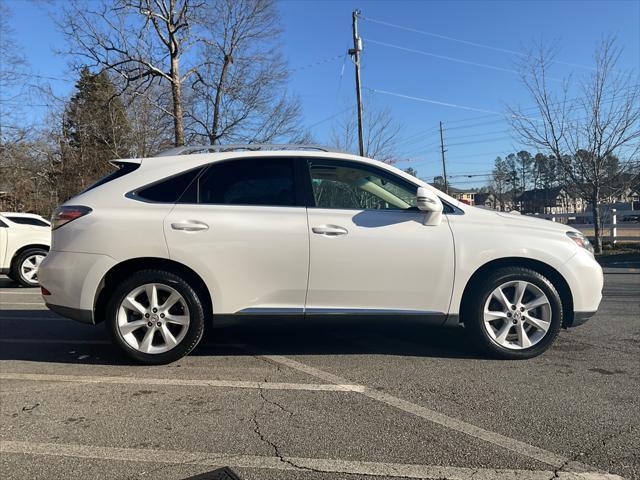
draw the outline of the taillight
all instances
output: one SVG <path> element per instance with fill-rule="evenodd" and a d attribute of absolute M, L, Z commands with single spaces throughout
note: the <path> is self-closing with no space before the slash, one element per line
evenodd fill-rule
<path fill-rule="evenodd" d="M 74 220 L 90 213 L 92 210 L 91 208 L 84 206 L 61 206 L 56 208 L 52 216 L 51 222 L 52 226 L 52 231 Z"/>

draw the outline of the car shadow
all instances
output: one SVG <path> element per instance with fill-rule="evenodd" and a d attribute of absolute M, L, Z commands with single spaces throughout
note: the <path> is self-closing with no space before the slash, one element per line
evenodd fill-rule
<path fill-rule="evenodd" d="M 8 277 L 4 276 L 0 276 L 0 288 L 10 288 L 21 289 L 32 290 L 35 292 L 39 292 L 38 287 L 26 287 L 14 281 Z"/>
<path fill-rule="evenodd" d="M 378 355 L 453 358 L 483 358 L 477 354 L 462 327 L 437 328 L 423 323 L 420 319 L 400 317 L 349 317 L 263 318 L 240 317 L 214 319 L 214 327 L 206 329 L 202 342 L 190 355 L 197 356 L 298 355 Z M 110 344 L 104 325 L 90 326 L 71 321 L 42 310 L 0 310 L 0 360 L 20 360 L 24 361 L 84 364 L 126 365 L 133 364 Z"/>

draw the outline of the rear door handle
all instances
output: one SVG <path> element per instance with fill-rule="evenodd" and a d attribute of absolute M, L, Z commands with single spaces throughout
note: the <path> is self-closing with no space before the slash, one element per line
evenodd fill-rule
<path fill-rule="evenodd" d="M 180 222 L 171 224 L 172 229 L 176 230 L 192 232 L 199 231 L 208 230 L 209 226 L 206 223 L 195 220 L 188 220 Z"/>
<path fill-rule="evenodd" d="M 322 226 L 313 227 L 312 229 L 313 233 L 329 236 L 334 236 L 348 234 L 348 230 L 342 227 L 334 225 L 320 225 Z"/>

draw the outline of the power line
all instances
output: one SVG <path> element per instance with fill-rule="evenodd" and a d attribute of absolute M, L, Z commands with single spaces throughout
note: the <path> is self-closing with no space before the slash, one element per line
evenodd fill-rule
<path fill-rule="evenodd" d="M 427 103 L 443 106 L 473 111 L 485 112 L 494 115 L 509 117 L 526 119 L 534 121 L 539 121 L 539 117 L 529 117 L 513 115 L 509 115 L 501 112 L 478 108 L 465 105 L 456 104 L 429 99 L 423 97 L 419 97 L 378 89 L 369 88 L 368 90 L 374 93 L 378 93 L 397 97 Z M 479 124 L 477 126 L 485 124 L 500 123 L 505 121 L 505 119 L 490 121 Z M 448 130 L 464 128 L 469 128 L 474 125 L 470 125 L 468 126 L 463 126 L 451 128 Z"/>
<path fill-rule="evenodd" d="M 497 66 L 476 62 L 468 61 L 454 57 L 446 56 L 424 51 L 388 43 L 375 40 L 368 38 L 364 38 L 367 42 L 379 45 L 422 55 L 450 61 L 495 70 L 517 75 L 521 74 L 518 71 Z"/>
<path fill-rule="evenodd" d="M 297 72 L 311 68 L 329 63 L 344 57 L 346 54 L 337 55 L 323 59 L 317 61 L 306 65 L 294 68 L 289 70 L 292 73 Z"/>
<path fill-rule="evenodd" d="M 421 137 L 428 137 L 437 133 L 438 128 L 434 127 L 425 131 L 418 132 L 414 134 L 408 136 L 396 143 L 396 146 L 404 144 L 410 144 L 415 142 L 425 140 Z"/>
<path fill-rule="evenodd" d="M 367 17 L 360 17 L 364 20 L 371 22 L 424 35 L 442 39 L 472 46 L 524 57 L 529 56 L 525 53 L 503 48 L 466 40 L 427 31 L 399 25 Z M 553 60 L 550 62 L 584 69 L 595 70 L 595 67 L 557 60 Z"/>
<path fill-rule="evenodd" d="M 450 147 L 455 146 L 467 145 L 483 143 L 489 143 L 495 141 L 510 140 L 514 139 L 511 137 L 496 137 L 498 138 L 493 138 L 482 140 L 471 141 L 449 144 Z"/>
<path fill-rule="evenodd" d="M 316 122 L 309 126 L 307 128 L 311 129 L 334 118 L 348 111 L 352 110 L 357 107 L 352 106 L 344 109 L 325 118 L 317 122 Z"/>
<path fill-rule="evenodd" d="M 448 130 L 460 129 L 506 122 L 508 117 L 515 118 L 519 118 L 532 121 L 541 122 L 541 117 L 530 117 L 506 114 L 501 112 L 473 107 L 465 105 L 456 104 L 429 99 L 423 97 L 419 97 L 378 89 L 369 88 L 368 90 L 374 93 L 378 93 L 421 102 L 454 108 L 488 113 L 492 115 L 498 115 L 506 118 L 480 123 L 449 128 Z M 612 104 L 617 100 L 621 100 L 622 98 L 610 98 Z M 632 93 L 623 98 L 628 98 L 636 94 Z M 571 120 L 584 120 L 585 118 L 573 119 Z M 557 102 L 554 104 L 560 104 L 565 102 Z M 571 106 L 570 110 L 576 105 Z M 478 117 L 479 118 L 487 117 L 488 116 Z M 549 105 L 554 105 L 553 103 Z M 534 108 L 538 107 L 530 107 Z"/>
<path fill-rule="evenodd" d="M 466 122 L 476 120 L 480 120 L 486 118 L 490 118 L 494 116 L 492 113 L 487 115 L 484 115 L 448 121 L 447 124 Z M 487 122 L 484 122 L 467 126 L 449 127 L 448 130 L 466 128 L 502 122 L 506 120 L 503 119 L 499 120 L 495 120 Z M 627 99 L 635 94 L 636 90 L 640 88 L 640 84 L 635 84 L 624 88 L 624 90 L 633 92 L 619 98 L 619 100 Z M 580 97 L 574 97 L 570 99 L 549 103 L 549 106 L 556 106 L 565 103 L 571 104 L 579 100 L 584 97 L 578 96 Z M 526 107 L 520 110 L 522 112 L 533 111 L 538 110 L 539 106 L 529 106 L 531 107 Z M 610 98 L 612 104 L 616 99 L 614 98 Z M 504 113 L 500 114 L 504 116 Z"/>
<path fill-rule="evenodd" d="M 491 113 L 495 115 L 503 115 L 503 113 L 495 111 L 473 107 L 434 100 L 421 97 L 412 96 L 384 90 L 378 89 L 373 89 L 369 88 L 368 90 L 374 93 L 378 93 L 422 102 L 427 103 L 443 106 L 462 109 L 472 111 L 482 112 L 487 113 Z"/>

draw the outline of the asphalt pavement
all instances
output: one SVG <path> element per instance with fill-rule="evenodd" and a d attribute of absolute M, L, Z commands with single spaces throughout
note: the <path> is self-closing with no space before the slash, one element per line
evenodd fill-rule
<path fill-rule="evenodd" d="M 189 478 L 292 479 L 440 478 L 453 479 L 640 479 L 640 269 L 607 268 L 604 299 L 597 316 L 583 326 L 561 333 L 555 345 L 546 354 L 528 361 L 485 360 L 474 352 L 463 328 L 432 329 L 412 319 L 380 318 L 281 320 L 229 320 L 218 322 L 191 355 L 166 367 L 146 367 L 128 364 L 109 343 L 103 326 L 86 326 L 57 316 L 45 309 L 37 289 L 21 288 L 0 277 L 0 475 L 5 479 L 185 479 Z"/>

